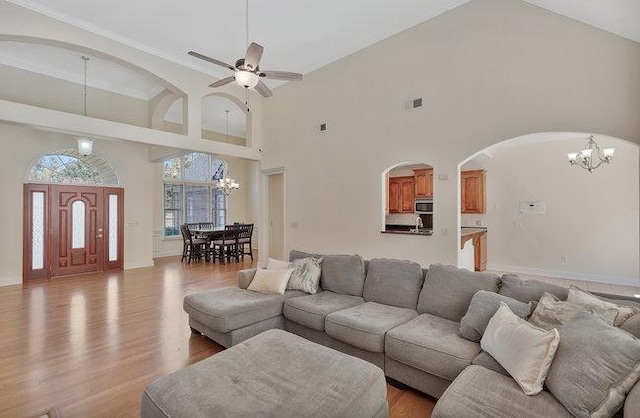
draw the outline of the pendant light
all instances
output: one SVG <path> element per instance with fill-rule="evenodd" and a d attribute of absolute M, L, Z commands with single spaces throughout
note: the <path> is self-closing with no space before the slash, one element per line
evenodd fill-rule
<path fill-rule="evenodd" d="M 78 153 L 83 156 L 87 156 L 92 153 L 93 143 L 93 139 L 88 137 L 77 137 Z M 84 63 L 84 86 L 83 90 L 84 102 L 84 109 L 83 114 L 86 118 L 87 114 L 87 64 L 90 59 L 88 56 L 82 56 Z"/>

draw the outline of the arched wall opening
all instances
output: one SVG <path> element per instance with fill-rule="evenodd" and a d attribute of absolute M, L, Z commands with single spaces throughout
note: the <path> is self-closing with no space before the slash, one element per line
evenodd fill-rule
<path fill-rule="evenodd" d="M 389 233 L 411 233 L 427 235 L 433 233 L 434 199 L 433 176 L 434 167 L 427 163 L 415 161 L 405 161 L 386 168 L 381 174 L 381 197 L 382 201 L 381 224 L 381 231 Z"/>
<path fill-rule="evenodd" d="M 640 274 L 639 258 L 640 246 L 639 146 L 632 142 L 604 135 L 594 135 L 601 148 L 613 146 L 616 150 L 612 161 L 591 172 L 569 164 L 566 154 L 582 150 L 590 134 L 571 132 L 548 132 L 525 135 L 500 142 L 470 155 L 459 164 L 459 173 L 469 170 L 486 170 L 486 213 L 463 213 L 461 184 L 458 180 L 458 225 L 464 234 L 467 228 L 487 228 L 487 269 L 491 270 L 582 281 L 586 283 L 601 282 L 616 285 L 638 286 Z M 458 247 L 458 264 L 463 267 L 465 255 L 461 249 L 462 240 L 459 236 Z"/>

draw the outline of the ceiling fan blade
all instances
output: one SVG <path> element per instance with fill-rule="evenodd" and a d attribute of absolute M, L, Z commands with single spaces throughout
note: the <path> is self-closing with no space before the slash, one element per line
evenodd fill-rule
<path fill-rule="evenodd" d="M 244 63 L 245 67 L 249 70 L 253 70 L 257 68 L 261 59 L 264 49 L 262 46 L 256 43 L 252 42 L 247 49 Z"/>
<path fill-rule="evenodd" d="M 291 72 L 279 71 L 262 71 L 258 74 L 262 77 L 273 79 L 281 80 L 298 81 L 302 80 L 303 76 L 302 74 L 295 73 Z"/>
<path fill-rule="evenodd" d="M 271 91 L 262 81 L 258 81 L 257 85 L 255 86 L 255 90 L 259 92 L 262 96 L 266 98 L 272 96 L 272 92 Z"/>
<path fill-rule="evenodd" d="M 235 76 L 231 76 L 217 81 L 209 85 L 209 87 L 214 88 L 222 86 L 227 84 L 235 80 Z"/>
<path fill-rule="evenodd" d="M 204 55 L 194 51 L 189 51 L 188 54 L 192 56 L 211 63 L 233 70 L 235 70 L 235 67 L 231 65 L 226 63 Z"/>

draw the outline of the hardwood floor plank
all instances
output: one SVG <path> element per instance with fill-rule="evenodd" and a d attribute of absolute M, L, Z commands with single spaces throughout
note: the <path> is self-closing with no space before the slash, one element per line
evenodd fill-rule
<path fill-rule="evenodd" d="M 139 417 L 141 392 L 152 381 L 222 351 L 223 347 L 204 337 L 192 334 L 188 326 L 188 319 L 182 308 L 182 298 L 189 293 L 236 285 L 237 270 L 253 266 L 247 257 L 244 262 L 224 265 L 207 263 L 180 263 L 179 257 L 156 259 L 156 267 L 32 282 L 22 285 L 0 287 L 0 418 L 31 417 L 57 406 L 62 418 L 83 417 Z M 391 417 L 429 417 L 435 400 L 410 388 L 387 385 Z"/>

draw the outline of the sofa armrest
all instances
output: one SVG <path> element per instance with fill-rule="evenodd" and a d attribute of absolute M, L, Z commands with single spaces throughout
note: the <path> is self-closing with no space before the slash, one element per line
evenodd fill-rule
<path fill-rule="evenodd" d="M 237 286 L 242 289 L 247 289 L 252 281 L 257 270 L 256 268 L 249 269 L 239 270 L 237 274 Z"/>
<path fill-rule="evenodd" d="M 624 417 L 632 417 L 637 416 L 638 411 L 640 411 L 640 383 L 636 383 L 632 389 L 627 396 L 624 405 Z"/>

